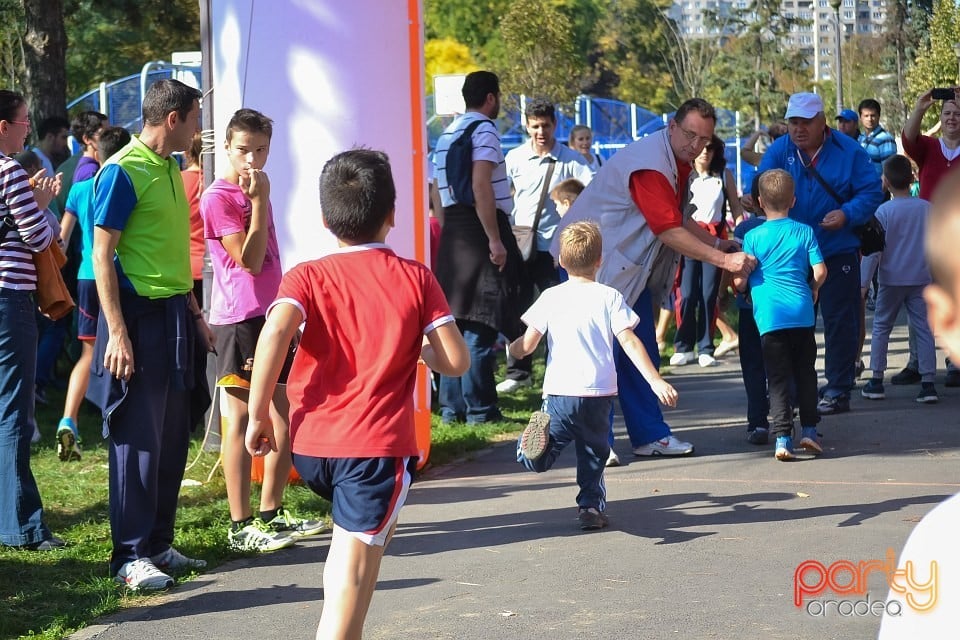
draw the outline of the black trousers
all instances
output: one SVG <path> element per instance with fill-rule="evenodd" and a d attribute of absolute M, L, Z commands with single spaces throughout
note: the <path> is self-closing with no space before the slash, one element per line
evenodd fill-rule
<path fill-rule="evenodd" d="M 791 388 L 795 388 L 802 427 L 815 426 L 820 420 L 817 410 L 818 397 L 817 388 L 817 375 L 815 365 L 817 350 L 814 327 L 774 330 L 761 336 L 764 364 L 767 376 L 771 421 L 771 433 L 775 436 L 792 436 L 793 424 L 793 408 L 791 402 Z"/>
<path fill-rule="evenodd" d="M 541 292 L 548 288 L 559 284 L 559 275 L 551 254 L 544 251 L 536 251 L 529 261 L 523 263 L 519 294 L 519 315 L 525 312 L 533 303 Z M 526 357 L 521 360 L 516 360 L 508 354 L 506 379 L 524 380 L 530 377 L 532 369 L 532 355 Z"/>

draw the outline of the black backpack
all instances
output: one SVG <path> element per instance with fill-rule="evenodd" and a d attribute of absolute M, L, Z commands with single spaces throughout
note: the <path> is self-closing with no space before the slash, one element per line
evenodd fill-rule
<path fill-rule="evenodd" d="M 483 119 L 473 121 L 467 126 L 462 135 L 452 142 L 447 151 L 445 162 L 445 167 L 447 182 L 457 203 L 470 206 L 475 204 L 472 186 L 472 176 L 473 164 L 472 153 L 473 149 L 472 140 L 472 134 L 481 123 L 493 121 Z"/>

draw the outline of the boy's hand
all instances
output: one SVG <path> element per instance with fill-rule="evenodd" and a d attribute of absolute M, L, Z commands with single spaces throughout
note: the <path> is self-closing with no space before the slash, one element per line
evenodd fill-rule
<path fill-rule="evenodd" d="M 650 385 L 653 391 L 660 401 L 663 404 L 670 407 L 675 407 L 678 399 L 678 393 L 675 388 L 663 379 L 661 378 Z"/>
<path fill-rule="evenodd" d="M 245 443 L 247 450 L 251 456 L 258 457 L 263 457 L 272 451 L 274 452 L 278 451 L 273 425 L 268 415 L 261 418 L 255 418 L 251 416 L 247 431 L 245 437 Z"/>
<path fill-rule="evenodd" d="M 269 179 L 266 173 L 260 170 L 252 169 L 248 169 L 246 174 L 241 173 L 239 177 L 239 186 L 246 196 L 251 200 L 265 199 L 269 198 L 270 186 Z"/>

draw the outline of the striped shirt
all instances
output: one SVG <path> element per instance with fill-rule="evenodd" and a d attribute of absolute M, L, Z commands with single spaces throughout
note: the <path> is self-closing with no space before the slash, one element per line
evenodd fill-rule
<path fill-rule="evenodd" d="M 861 145 L 869 156 L 879 176 L 882 174 L 882 164 L 885 160 L 898 152 L 896 142 L 892 135 L 880 126 L 878 126 L 869 134 L 861 133 L 858 139 Z"/>
<path fill-rule="evenodd" d="M 0 152 L 0 220 L 4 221 L 0 246 L 0 287 L 9 289 L 31 291 L 36 289 L 36 275 L 32 254 L 46 248 L 53 238 L 53 231 L 46 221 L 44 214 L 38 207 L 27 175 L 18 162 Z"/>
<path fill-rule="evenodd" d="M 434 155 L 434 174 L 437 180 L 442 206 L 449 207 L 457 203 L 448 182 L 446 172 L 446 155 L 451 144 L 462 135 L 463 131 L 475 120 L 485 120 L 486 123 L 479 125 L 472 134 L 473 152 L 473 161 L 487 161 L 496 165 L 493 171 L 491 180 L 497 209 L 509 214 L 514 208 L 499 133 L 494 122 L 478 112 L 470 111 L 456 118 L 439 137 Z"/>

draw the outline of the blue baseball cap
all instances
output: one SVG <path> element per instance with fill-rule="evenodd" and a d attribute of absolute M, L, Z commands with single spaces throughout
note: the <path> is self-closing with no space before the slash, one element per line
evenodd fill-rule
<path fill-rule="evenodd" d="M 854 122 L 858 122 L 858 114 L 854 111 L 850 109 L 843 109 L 840 113 L 836 118 L 836 120 L 841 120 Z"/>

